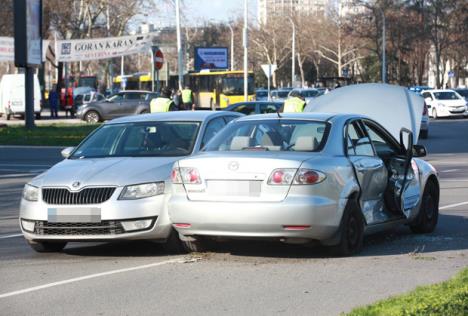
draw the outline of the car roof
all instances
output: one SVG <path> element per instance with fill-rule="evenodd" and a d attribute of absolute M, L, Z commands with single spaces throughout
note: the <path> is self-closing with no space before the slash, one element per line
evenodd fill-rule
<path fill-rule="evenodd" d="M 227 112 L 223 111 L 205 111 L 201 110 L 199 111 L 179 111 L 163 112 L 137 115 L 127 116 L 120 118 L 115 119 L 105 123 L 106 124 L 131 123 L 132 122 L 160 121 L 199 121 L 201 122 L 211 118 L 226 115 Z M 229 115 L 242 116 L 242 114 L 234 112 L 229 112 L 228 111 Z"/>

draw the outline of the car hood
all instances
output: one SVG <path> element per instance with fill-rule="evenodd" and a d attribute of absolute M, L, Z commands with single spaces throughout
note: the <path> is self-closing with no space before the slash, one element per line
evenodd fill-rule
<path fill-rule="evenodd" d="M 72 187 L 72 183 L 80 182 L 80 187 L 89 186 L 125 186 L 125 185 L 167 180 L 169 178 L 173 163 L 181 157 L 115 157 L 117 158 L 73 159 L 67 159 L 57 164 L 47 171 L 34 179 L 31 184 L 39 187 L 48 186 Z"/>
<path fill-rule="evenodd" d="M 405 127 L 413 132 L 413 142 L 416 143 L 418 138 L 423 110 L 424 105 L 424 101 L 422 97 L 409 91 L 405 88 L 399 86 L 386 84 L 361 84 L 357 85 L 352 85 L 336 89 L 315 99 L 310 101 L 306 107 L 304 112 L 346 113 L 364 115 L 376 121 L 384 127 L 398 140 L 401 127 Z"/>

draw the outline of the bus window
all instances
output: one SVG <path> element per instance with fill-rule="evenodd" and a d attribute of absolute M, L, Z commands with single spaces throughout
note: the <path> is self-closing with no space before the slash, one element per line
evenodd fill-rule
<path fill-rule="evenodd" d="M 242 95 L 244 92 L 244 82 L 243 77 L 227 77 L 223 79 L 222 87 L 223 85 L 223 93 L 228 96 L 231 95 Z M 250 76 L 248 79 L 248 94 L 254 94 L 254 82 L 253 77 Z"/>

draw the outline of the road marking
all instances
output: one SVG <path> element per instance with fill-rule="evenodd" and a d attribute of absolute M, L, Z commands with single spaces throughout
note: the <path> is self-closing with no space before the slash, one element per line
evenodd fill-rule
<path fill-rule="evenodd" d="M 461 169 L 449 169 L 447 170 L 443 170 L 439 172 L 444 173 L 446 173 L 455 172 Z"/>
<path fill-rule="evenodd" d="M 464 205 L 467 205 L 468 203 L 468 201 L 465 202 L 464 202 L 453 204 L 448 205 L 441 207 L 439 207 L 439 210 L 448 209 L 448 208 L 452 208 Z"/>
<path fill-rule="evenodd" d="M 13 238 L 23 236 L 23 234 L 11 234 L 13 235 L 0 236 L 0 240 L 1 239 Z"/>
<path fill-rule="evenodd" d="M 55 282 L 33 287 L 11 292 L 0 294 L 0 298 L 4 298 L 27 293 L 44 289 L 57 286 L 81 281 L 101 277 L 116 274 L 133 271 L 151 268 L 153 267 L 165 265 L 173 263 L 179 263 L 192 262 L 184 258 L 185 259 L 175 259 L 149 264 L 133 267 L 114 270 L 84 276 L 61 281 Z"/>
<path fill-rule="evenodd" d="M 20 217 L 16 216 L 2 216 L 4 217 L 0 217 L 0 220 L 4 220 L 17 219 Z"/>
<path fill-rule="evenodd" d="M 468 182 L 468 179 L 446 179 L 440 178 L 440 181 L 443 182 Z"/>

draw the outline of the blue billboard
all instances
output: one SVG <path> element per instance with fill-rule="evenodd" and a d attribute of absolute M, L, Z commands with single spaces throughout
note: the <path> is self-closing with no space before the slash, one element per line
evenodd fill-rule
<path fill-rule="evenodd" d="M 228 47 L 195 47 L 195 54 L 194 67 L 197 72 L 203 69 L 228 69 Z"/>

